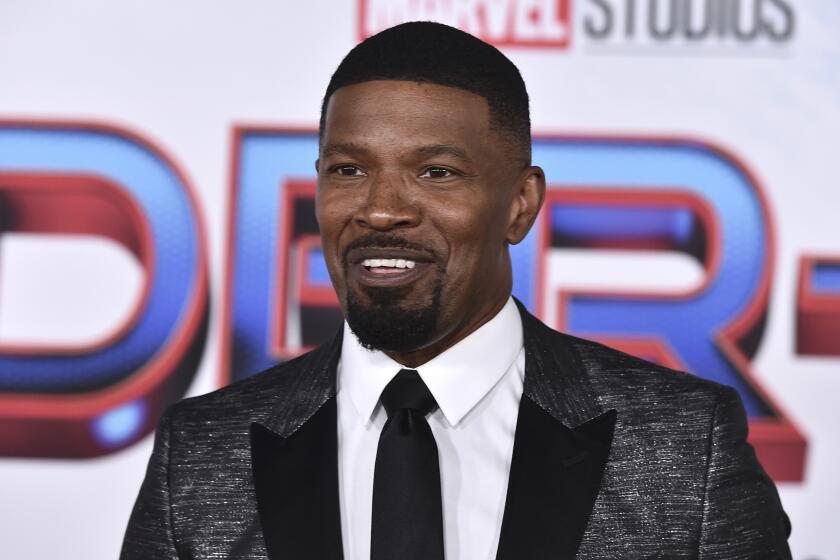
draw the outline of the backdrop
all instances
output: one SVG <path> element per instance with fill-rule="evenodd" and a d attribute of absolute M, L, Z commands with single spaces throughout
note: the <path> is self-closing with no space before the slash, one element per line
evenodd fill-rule
<path fill-rule="evenodd" d="M 840 126 L 840 3 L 829 0 L 353 0 L 330 2 L 142 2 L 1 0 L 0 16 L 0 557 L 114 559 L 150 453 L 152 430 L 163 408 L 175 400 L 209 391 L 300 353 L 329 335 L 341 319 L 324 268 L 312 210 L 319 102 L 331 73 L 345 52 L 364 37 L 404 20 L 431 19 L 454 24 L 499 46 L 521 69 L 531 94 L 535 163 L 544 167 L 550 184 L 545 209 L 531 234 L 514 250 L 515 294 L 547 323 L 738 388 L 750 416 L 751 440 L 778 486 L 794 527 L 791 543 L 796 559 L 840 558 L 837 462 L 840 456 L 834 409 L 840 386 L 840 195 L 835 174 Z"/>

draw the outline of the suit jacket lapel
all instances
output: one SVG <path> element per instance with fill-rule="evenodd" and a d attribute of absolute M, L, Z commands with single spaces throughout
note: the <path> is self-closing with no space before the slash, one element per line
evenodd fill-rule
<path fill-rule="evenodd" d="M 523 395 L 520 405 L 507 495 L 497 560 L 519 560 L 553 558 L 574 558 L 581 541 L 599 489 L 604 467 L 610 448 L 616 417 L 616 411 L 603 411 L 595 396 L 585 368 L 569 342 L 534 318 L 518 302 L 523 320 L 526 361 Z"/>
<path fill-rule="evenodd" d="M 301 358 L 298 364 L 289 364 L 288 386 L 280 386 L 276 405 L 269 418 L 251 424 L 252 463 L 258 510 L 269 558 L 322 559 L 341 559 L 342 555 L 339 502 L 335 371 L 340 354 L 341 336 L 340 330 L 332 342 Z"/>

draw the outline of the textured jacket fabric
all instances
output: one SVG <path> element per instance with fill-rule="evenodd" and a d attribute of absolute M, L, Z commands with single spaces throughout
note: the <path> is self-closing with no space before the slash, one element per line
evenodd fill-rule
<path fill-rule="evenodd" d="M 525 378 L 497 559 L 758 559 L 791 558 L 786 540 L 790 528 L 775 490 L 746 441 L 746 417 L 738 395 L 730 388 L 646 362 L 601 345 L 553 331 L 522 309 L 526 353 Z M 121 556 L 123 560 L 177 559 L 341 559 L 335 400 L 335 377 L 341 342 L 340 332 L 331 342 L 303 356 L 209 394 L 185 400 L 170 407 L 159 423 L 149 466 L 127 529 Z"/>

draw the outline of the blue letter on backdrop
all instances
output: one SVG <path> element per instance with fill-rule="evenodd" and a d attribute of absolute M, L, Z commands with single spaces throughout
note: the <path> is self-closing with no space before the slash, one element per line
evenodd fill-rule
<path fill-rule="evenodd" d="M 144 270 L 143 297 L 129 320 L 109 337 L 88 348 L 63 348 L 56 346 L 0 346 L 0 454 L 8 456 L 83 457 L 105 454 L 130 445 L 152 430 L 164 406 L 181 397 L 196 370 L 204 343 L 208 309 L 208 286 L 205 245 L 200 217 L 183 175 L 160 150 L 131 132 L 107 126 L 72 123 L 0 122 L 0 204 L 4 230 L 52 235 L 94 235 L 110 238 L 132 253 Z"/>

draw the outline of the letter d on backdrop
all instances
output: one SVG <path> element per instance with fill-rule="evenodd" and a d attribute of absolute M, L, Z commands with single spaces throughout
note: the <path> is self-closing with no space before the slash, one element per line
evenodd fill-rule
<path fill-rule="evenodd" d="M 103 455 L 127 447 L 151 431 L 164 407 L 183 395 L 198 366 L 205 340 L 208 312 L 207 253 L 202 221 L 186 178 L 159 148 L 129 131 L 108 126 L 76 123 L 0 122 L 0 224 L 1 232 L 99 236 L 119 244 L 139 262 L 142 273 L 142 296 L 130 317 L 106 338 L 85 347 L 0 344 L 0 456 L 74 458 Z"/>

